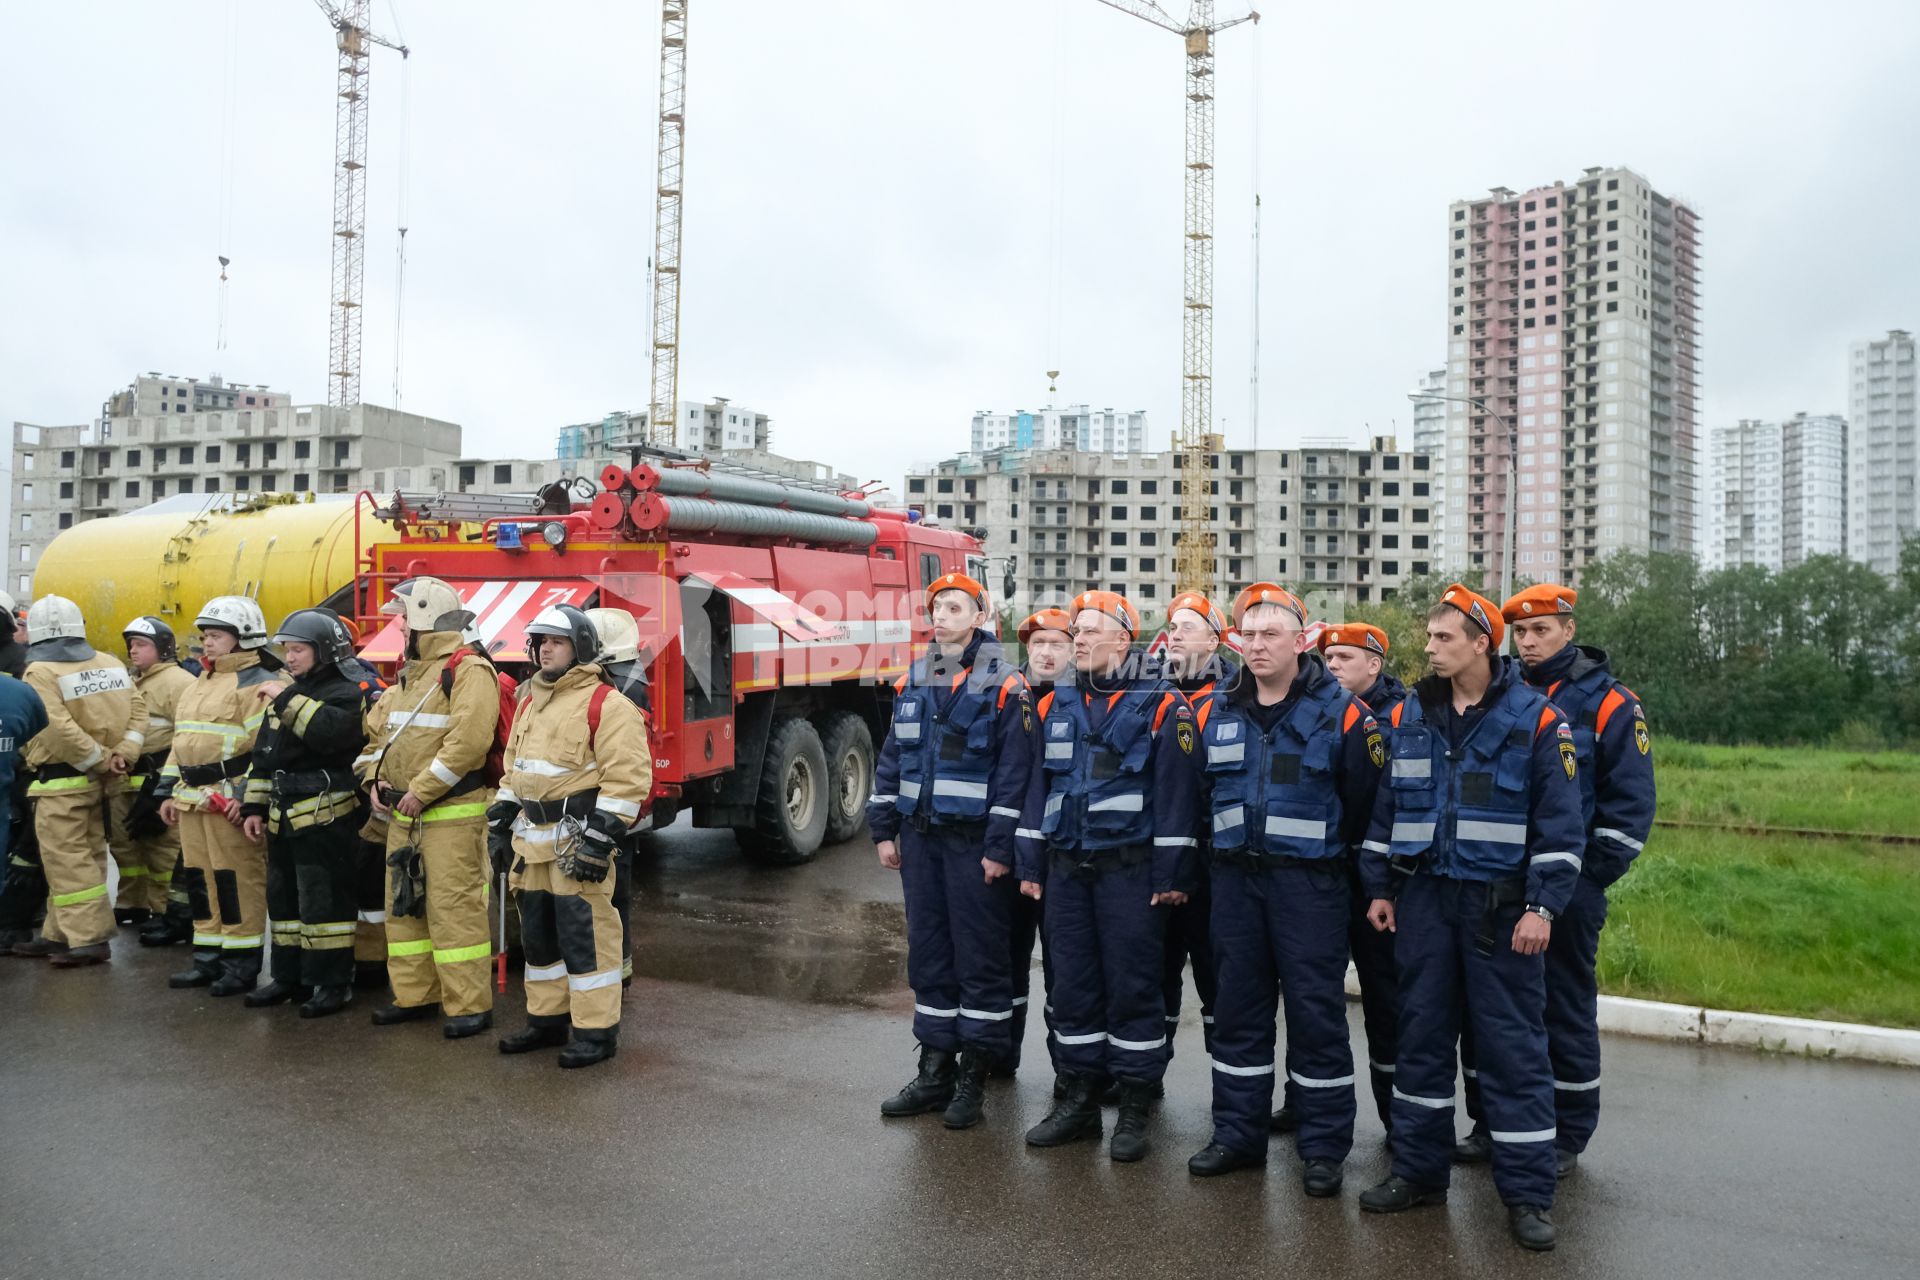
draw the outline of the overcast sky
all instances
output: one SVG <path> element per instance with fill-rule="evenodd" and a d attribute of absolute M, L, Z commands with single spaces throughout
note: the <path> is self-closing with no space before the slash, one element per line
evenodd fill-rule
<path fill-rule="evenodd" d="M 1625 163 L 1702 215 L 1702 424 L 1845 408 L 1845 347 L 1892 327 L 1919 327 L 1920 6 L 1909 3 L 1431 3 L 1402 3 L 1282 5 L 1220 37 L 1215 414 L 1233 443 L 1249 441 L 1254 159 L 1264 200 L 1260 442 L 1408 429 L 1412 378 L 1444 357 L 1448 202 L 1500 185 L 1518 188 Z M 783 0 L 691 0 L 681 397 L 727 396 L 773 415 L 775 449 L 895 483 L 906 465 L 964 449 L 972 411 L 1042 406 L 1047 368 L 1061 369 L 1059 401 L 1148 410 L 1159 442 L 1179 424 L 1183 63 L 1180 38 L 1089 0 L 852 0 L 826 7 Z M 0 199 L 0 419 L 59 425 L 91 419 L 108 393 L 144 370 L 268 383 L 304 402 L 326 398 L 335 56 L 330 29 L 307 0 L 77 0 L 10 11 L 11 62 L 0 86 L 9 153 Z M 411 44 L 403 408 L 462 423 L 469 453 L 549 457 L 556 427 L 646 403 L 658 9 L 634 3 L 375 0 L 375 27 Z M 374 58 L 363 399 L 392 403 L 403 83 L 399 58 Z M 216 351 L 219 253 L 232 258 L 228 344 Z"/>

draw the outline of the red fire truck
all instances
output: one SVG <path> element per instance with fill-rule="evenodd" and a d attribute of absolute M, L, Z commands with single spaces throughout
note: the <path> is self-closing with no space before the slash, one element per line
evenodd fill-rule
<path fill-rule="evenodd" d="M 878 507 L 858 493 L 827 492 L 730 473 L 663 455 L 635 453 L 632 466 L 607 465 L 598 478 L 551 485 L 534 496 L 397 493 L 376 514 L 396 525 L 400 538 L 358 551 L 354 606 L 369 662 L 390 666 L 402 657 L 397 626 L 377 612 L 394 583 L 427 574 L 452 583 L 475 616 L 474 635 L 509 672 L 530 661 L 523 629 L 542 608 L 561 603 L 624 609 L 638 620 L 649 678 L 654 765 L 653 825 L 660 827 L 687 811 L 696 826 L 732 828 L 747 855 L 769 863 L 805 862 L 823 842 L 847 839 L 862 827 L 875 750 L 888 722 L 893 682 L 929 638 L 923 591 L 940 574 L 958 569 L 984 581 L 986 561 L 974 535 L 921 523 L 915 513 Z"/>

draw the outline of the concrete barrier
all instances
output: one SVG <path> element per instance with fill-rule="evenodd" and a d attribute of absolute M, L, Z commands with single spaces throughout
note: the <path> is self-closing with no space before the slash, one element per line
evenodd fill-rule
<path fill-rule="evenodd" d="M 1906 1066 L 1920 1066 L 1920 1031 L 1706 1008 L 1604 995 L 1598 1001 L 1598 1022 L 1602 1031 L 1648 1038 L 1754 1048 L 1810 1056 L 1878 1062 Z M 1357 973 L 1350 963 L 1345 983 L 1349 997 L 1359 997 Z"/>

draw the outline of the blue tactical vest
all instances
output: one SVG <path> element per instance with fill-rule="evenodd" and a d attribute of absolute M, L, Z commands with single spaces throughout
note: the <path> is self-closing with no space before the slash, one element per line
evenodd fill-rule
<path fill-rule="evenodd" d="M 1618 687 L 1630 705 L 1637 700 L 1604 667 L 1594 666 L 1577 677 L 1561 680 L 1548 696 L 1565 717 L 1572 731 L 1578 766 L 1578 783 L 1580 788 L 1583 822 L 1588 831 L 1592 829 L 1596 804 L 1598 712 L 1608 693 Z"/>
<path fill-rule="evenodd" d="M 1215 696 L 1204 733 L 1204 769 L 1211 787 L 1212 848 L 1223 852 L 1247 848 L 1256 852 L 1305 859 L 1333 858 L 1345 854 L 1339 831 L 1343 810 L 1335 783 L 1335 754 L 1341 743 L 1342 718 L 1351 697 L 1329 677 L 1300 696 L 1267 734 L 1223 693 Z"/>
<path fill-rule="evenodd" d="M 1042 728 L 1042 766 L 1047 776 L 1048 792 L 1040 829 L 1050 844 L 1091 851 L 1152 844 L 1152 817 L 1149 768 L 1153 742 L 1153 716 L 1172 687 L 1161 681 L 1144 681 L 1124 691 L 1108 711 L 1098 731 L 1093 730 L 1081 692 L 1070 683 L 1057 687 Z"/>
<path fill-rule="evenodd" d="M 1393 788 L 1396 812 L 1389 840 L 1392 858 L 1427 856 L 1433 874 L 1482 882 L 1508 878 L 1525 872 L 1533 744 L 1536 727 L 1548 701 L 1542 692 L 1512 678 L 1499 702 L 1473 725 L 1459 749 L 1450 749 L 1446 733 L 1428 724 L 1418 695 L 1404 699 L 1400 722 L 1393 732 L 1387 785 Z"/>
<path fill-rule="evenodd" d="M 895 697 L 893 732 L 899 748 L 899 782 L 896 808 L 905 817 L 924 812 L 932 821 L 984 822 L 988 811 L 988 783 L 994 760 L 994 724 L 1000 688 L 1018 672 L 1002 662 L 996 650 L 983 644 L 970 668 L 954 677 L 946 689 L 930 683 L 929 658 L 915 663 L 907 683 Z"/>

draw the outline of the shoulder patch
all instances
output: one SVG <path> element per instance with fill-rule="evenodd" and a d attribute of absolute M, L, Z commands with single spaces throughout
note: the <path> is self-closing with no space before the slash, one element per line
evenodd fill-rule
<path fill-rule="evenodd" d="M 1384 768 L 1386 761 L 1383 737 L 1374 721 L 1368 718 L 1366 744 L 1370 760 L 1376 768 Z"/>
<path fill-rule="evenodd" d="M 1563 720 L 1558 723 L 1556 730 L 1556 736 L 1560 739 L 1570 743 L 1574 737 L 1570 726 Z"/>
<path fill-rule="evenodd" d="M 1558 745 L 1564 771 L 1570 781 L 1575 779 L 1577 774 L 1577 765 L 1575 748 L 1568 734 L 1568 740 L 1561 740 Z"/>
<path fill-rule="evenodd" d="M 1176 741 L 1183 754 L 1191 755 L 1194 747 L 1194 723 L 1191 715 L 1183 715 L 1176 719 L 1175 731 Z"/>
<path fill-rule="evenodd" d="M 1640 754 L 1647 755 L 1650 751 L 1650 735 L 1646 721 L 1638 716 L 1638 708 L 1636 705 L 1636 717 L 1633 728 L 1635 744 Z"/>

